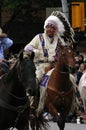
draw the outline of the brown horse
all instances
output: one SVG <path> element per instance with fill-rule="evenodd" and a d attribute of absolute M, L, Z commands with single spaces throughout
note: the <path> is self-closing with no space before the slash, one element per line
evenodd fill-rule
<path fill-rule="evenodd" d="M 45 105 L 45 109 L 46 107 L 49 111 L 55 118 L 60 129 L 60 130 L 64 130 L 66 118 L 68 115 L 71 109 L 73 97 L 73 85 L 70 79 L 70 74 L 69 69 L 74 66 L 75 61 L 73 49 L 70 47 L 64 47 L 60 45 L 59 44 L 58 53 L 58 60 L 50 76 L 49 80 L 47 84 L 47 91 Z M 42 118 L 43 113 L 40 114 L 39 117 L 36 117 L 36 113 L 35 110 L 36 110 L 39 99 L 39 94 L 37 94 L 36 100 L 34 100 L 33 106 L 31 110 L 32 115 L 34 115 L 30 121 L 30 124 L 31 130 L 39 130 L 40 128 L 40 123 L 38 122 L 41 122 L 44 129 L 46 129 L 48 128 L 48 124 L 47 124 L 45 119 L 44 122 Z M 48 69 L 52 68 L 50 67 L 46 69 L 46 72 L 50 70 Z"/>
<path fill-rule="evenodd" d="M 58 60 L 52 73 L 49 79 L 47 86 L 47 93 L 46 102 L 46 106 L 51 114 L 54 116 L 58 125 L 60 130 L 64 130 L 66 119 L 66 118 L 70 111 L 73 97 L 73 87 L 72 87 L 73 85 L 70 79 L 70 75 L 69 70 L 70 67 L 74 67 L 75 60 L 74 55 L 73 49 L 70 47 L 66 47 L 60 46 L 60 48 L 58 50 Z"/>

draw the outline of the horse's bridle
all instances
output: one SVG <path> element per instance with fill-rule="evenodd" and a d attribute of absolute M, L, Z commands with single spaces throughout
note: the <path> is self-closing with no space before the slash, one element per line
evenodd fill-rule
<path fill-rule="evenodd" d="M 64 97 L 68 95 L 73 91 L 72 87 L 70 88 L 71 89 L 66 92 L 61 91 L 57 90 L 56 90 L 53 88 L 48 87 L 48 89 L 49 89 L 54 92 L 58 94 L 56 95 L 58 95 L 63 98 Z M 55 68 L 53 69 L 61 74 L 66 75 L 68 75 L 69 77 L 70 72 L 69 71 L 67 72 L 59 71 Z"/>
<path fill-rule="evenodd" d="M 21 83 L 24 84 L 22 80 L 22 75 L 20 69 L 21 71 L 21 67 L 18 67 L 17 70 L 18 78 Z"/>
<path fill-rule="evenodd" d="M 24 106 L 20 106 L 16 107 L 7 103 L 2 99 L 0 97 L 0 106 L 2 106 L 2 107 L 12 111 L 15 111 L 19 113 L 25 112 L 23 111 L 28 107 L 29 103 L 29 102 L 28 98 Z"/>
<path fill-rule="evenodd" d="M 18 114 L 15 121 L 15 123 L 17 123 L 16 120 L 17 121 L 20 115 L 20 114 L 24 112 L 27 107 L 28 109 L 30 102 L 29 104 L 29 99 L 27 95 L 24 97 L 18 97 L 16 96 L 12 93 L 7 90 L 6 87 L 7 84 L 6 83 L 5 77 L 8 75 L 7 74 L 3 75 L 2 81 L 3 85 L 3 86 L 5 89 L 5 90 L 8 94 L 9 95 L 16 99 L 20 101 L 25 101 L 25 104 L 23 105 L 21 105 L 17 107 L 13 105 L 6 103 L 6 101 L 4 101 L 0 96 L 0 106 L 8 110 L 15 111 L 13 112 L 18 112 Z M 19 73 L 18 76 L 19 80 L 20 80 L 19 75 Z M 15 65 L 18 63 L 17 61 Z M 17 72 L 18 73 L 18 69 Z M 20 81 L 20 82 L 21 82 L 22 81 Z M 4 86 L 4 84 L 5 84 L 5 85 Z"/>
<path fill-rule="evenodd" d="M 25 97 L 18 97 L 14 95 L 13 93 L 11 93 L 11 92 L 7 91 L 7 89 L 5 88 L 5 91 L 7 91 L 8 94 L 14 98 L 16 99 L 22 101 L 22 100 L 25 100 L 27 97 L 26 96 Z M 7 74 L 6 74 L 3 76 L 3 84 L 5 84 L 5 85 L 3 85 L 5 87 L 5 86 L 8 86 L 6 85 L 6 81 L 5 79 L 4 76 L 7 76 Z M 19 78 L 19 74 L 18 75 L 19 80 L 21 79 Z M 18 70 L 17 70 L 18 71 Z M 18 73 L 18 72 L 17 73 Z M 21 82 L 21 81 L 20 81 Z M 27 94 L 26 94 L 27 95 Z M 28 96 L 29 96 L 29 95 Z"/>
<path fill-rule="evenodd" d="M 20 101 L 27 101 L 28 97 L 29 96 L 22 97 L 18 97 L 13 94 L 7 90 L 5 86 L 7 86 L 6 83 L 5 78 L 3 76 L 3 80 L 2 84 L 3 82 L 3 86 L 5 89 L 5 90 L 8 94 L 9 95 L 16 99 Z M 9 104 L 11 109 L 12 108 L 14 107 L 14 110 L 17 110 L 17 107 L 13 106 Z M 3 75 L 5 76 L 7 75 Z M 4 85 L 4 84 L 5 84 L 6 85 Z M 5 105 L 5 102 L 4 103 Z M 26 105 L 25 104 L 25 106 L 26 106 Z M 24 106 L 23 105 L 23 107 L 24 107 Z"/>
<path fill-rule="evenodd" d="M 25 110 L 26 109 L 28 108 L 29 110 L 29 105 L 30 103 L 28 99 L 27 100 L 25 104 L 23 105 L 25 106 L 20 106 L 16 107 L 7 103 L 3 100 L 0 98 L 0 106 L 7 109 L 8 110 L 12 110 L 10 111 L 17 112 L 18 113 L 16 119 L 14 121 L 14 127 L 13 125 L 11 130 L 15 129 L 13 128 L 16 127 L 17 124 L 20 116 Z M 10 128 L 6 129 L 9 130 L 9 129 Z"/>
<path fill-rule="evenodd" d="M 20 83 L 22 83 L 24 87 L 24 81 L 22 79 L 21 66 L 17 68 L 18 80 L 19 78 Z M 26 95 L 29 96 L 30 96 L 29 92 L 28 91 L 28 87 L 26 90 Z M 24 59 L 29 60 L 27 58 Z"/>
<path fill-rule="evenodd" d="M 68 72 L 60 71 L 55 68 L 54 70 L 60 73 L 61 74 L 65 75 L 69 75 L 70 74 L 69 70 Z"/>
<path fill-rule="evenodd" d="M 49 89 L 54 92 L 58 94 L 57 95 L 61 96 L 61 97 L 69 95 L 72 91 L 73 91 L 72 86 L 69 91 L 65 92 L 53 89 L 53 88 L 48 87 L 48 89 Z"/>

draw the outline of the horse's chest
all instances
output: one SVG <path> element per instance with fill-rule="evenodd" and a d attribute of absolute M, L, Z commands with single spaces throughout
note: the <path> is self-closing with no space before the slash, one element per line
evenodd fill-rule
<path fill-rule="evenodd" d="M 71 104 L 72 98 L 72 89 L 65 90 L 67 91 L 56 89 L 58 90 L 54 89 L 48 88 L 47 92 L 47 96 L 48 102 L 53 102 L 51 103 L 55 106 L 59 106 L 62 105 L 63 107 L 64 104 L 68 104 L 70 102 Z M 71 101 L 69 99 L 70 97 Z M 68 97 L 69 97 L 69 98 L 68 99 Z M 52 101 L 52 99 L 53 99 L 53 100 Z"/>

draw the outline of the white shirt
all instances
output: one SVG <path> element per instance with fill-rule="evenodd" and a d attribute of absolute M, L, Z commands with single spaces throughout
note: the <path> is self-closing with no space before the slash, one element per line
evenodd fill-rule
<path fill-rule="evenodd" d="M 35 36 L 30 43 L 27 44 L 24 49 L 26 50 L 24 51 L 29 51 L 31 46 L 32 46 L 33 49 L 35 53 L 35 58 L 36 56 L 37 60 L 46 60 L 46 56 L 45 58 L 44 55 L 42 47 L 42 43 L 39 37 L 39 34 Z M 48 61 L 54 61 L 54 57 L 56 54 L 55 50 L 57 46 L 58 42 L 58 35 L 56 34 L 54 35 L 54 39 L 52 43 L 51 44 L 50 38 L 46 35 L 48 34 L 44 33 L 42 34 L 44 39 L 45 45 L 46 50 L 47 48 L 48 54 Z"/>

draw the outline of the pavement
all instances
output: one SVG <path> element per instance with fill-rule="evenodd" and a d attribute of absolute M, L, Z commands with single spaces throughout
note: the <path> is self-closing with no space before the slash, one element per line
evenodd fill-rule
<path fill-rule="evenodd" d="M 82 124 L 72 123 L 65 123 L 65 127 L 64 130 L 86 130 L 86 124 Z M 59 130 L 59 128 L 56 123 L 50 122 L 49 123 L 50 126 L 48 130 Z"/>

